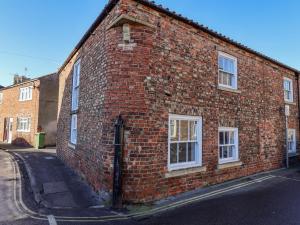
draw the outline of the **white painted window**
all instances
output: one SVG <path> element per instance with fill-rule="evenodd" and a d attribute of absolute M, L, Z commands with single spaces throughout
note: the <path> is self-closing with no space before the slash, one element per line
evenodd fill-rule
<path fill-rule="evenodd" d="M 296 153 L 296 133 L 295 129 L 288 129 L 288 152 L 291 153 Z"/>
<path fill-rule="evenodd" d="M 71 136 L 70 140 L 72 144 L 77 144 L 77 114 L 73 114 L 71 117 Z"/>
<path fill-rule="evenodd" d="M 27 117 L 26 118 L 24 117 L 20 118 L 18 118 L 17 121 L 17 131 L 20 132 L 30 132 L 31 124 L 31 118 Z"/>
<path fill-rule="evenodd" d="M 239 157 L 238 146 L 238 128 L 219 127 L 219 162 L 220 164 L 225 163 L 231 162 L 238 161 Z"/>
<path fill-rule="evenodd" d="M 79 97 L 79 93 L 80 75 L 80 60 L 79 60 L 74 64 L 73 73 L 73 77 L 72 94 L 72 111 L 76 110 L 78 109 Z"/>
<path fill-rule="evenodd" d="M 202 166 L 202 118 L 200 117 L 187 116 L 175 115 L 169 115 L 169 139 L 168 143 L 169 147 L 169 153 L 168 166 L 169 170 L 173 170 L 186 168 L 198 166 Z"/>
<path fill-rule="evenodd" d="M 3 93 L 0 93 L 0 104 L 4 103 L 3 102 Z"/>
<path fill-rule="evenodd" d="M 284 100 L 287 102 L 293 102 L 293 83 L 291 79 L 285 77 L 284 80 Z"/>
<path fill-rule="evenodd" d="M 219 76 L 218 81 L 219 79 L 219 86 L 222 87 L 233 89 L 237 89 L 237 59 L 234 57 L 225 53 L 221 52 L 219 52 L 218 58 Z"/>
<path fill-rule="evenodd" d="M 32 100 L 32 91 L 33 87 L 32 86 L 28 87 L 20 88 L 20 90 L 19 101 L 23 101 Z"/>

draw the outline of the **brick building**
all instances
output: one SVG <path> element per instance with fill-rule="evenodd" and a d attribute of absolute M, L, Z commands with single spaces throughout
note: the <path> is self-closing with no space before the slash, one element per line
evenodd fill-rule
<path fill-rule="evenodd" d="M 288 122 L 288 144 L 291 157 L 297 154 L 299 135 L 299 71 L 266 56 L 183 17 L 145 0 L 111 0 L 106 7 L 78 44 L 59 71 L 60 79 L 58 125 L 58 156 L 83 176 L 99 193 L 111 193 L 113 181 L 114 135 L 114 124 L 117 117 L 121 114 L 125 121 L 125 133 L 124 137 L 122 189 L 124 201 L 135 202 L 148 202 L 209 185 L 284 166 L 285 150 L 285 120 L 284 109 L 285 105 L 290 105 L 290 114 Z"/>
<path fill-rule="evenodd" d="M 45 145 L 56 145 L 57 117 L 58 91 L 58 78 L 57 74 L 52 74 L 35 79 L 18 82 L 15 76 L 13 85 L 0 89 L 0 142 L 11 143 L 18 145 L 29 146 L 34 146 L 35 134 L 38 132 L 46 132 Z"/>

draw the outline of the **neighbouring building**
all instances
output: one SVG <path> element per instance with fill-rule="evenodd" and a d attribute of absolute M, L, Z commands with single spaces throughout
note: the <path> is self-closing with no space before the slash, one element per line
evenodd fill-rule
<path fill-rule="evenodd" d="M 113 192 L 114 128 L 116 119 L 120 114 L 125 121 L 125 126 L 122 175 L 122 192 L 124 201 L 136 203 L 153 201 L 202 187 L 249 175 L 282 167 L 285 159 L 285 105 L 289 105 L 290 113 L 288 120 L 288 143 L 290 156 L 298 155 L 299 127 L 299 71 L 251 49 L 201 25 L 145 0 L 111 0 L 78 44 L 59 71 L 60 86 L 59 91 L 58 135 L 57 149 L 59 157 L 78 172 L 98 191 L 103 194 Z"/>
<path fill-rule="evenodd" d="M 22 80 L 15 76 L 13 85 L 0 89 L 0 142 L 9 143 L 25 146 L 34 146 L 35 140 L 35 134 L 38 132 L 46 132 L 45 140 L 45 144 L 49 146 L 56 145 L 57 119 L 58 90 L 59 82 L 57 74 L 51 74 L 34 79 L 29 79 L 22 77 Z"/>

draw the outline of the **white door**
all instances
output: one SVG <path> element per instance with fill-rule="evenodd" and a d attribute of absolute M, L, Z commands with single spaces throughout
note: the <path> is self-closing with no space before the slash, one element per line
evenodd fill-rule
<path fill-rule="evenodd" d="M 8 142 L 9 144 L 12 143 L 12 132 L 13 122 L 13 118 L 9 118 L 8 125 Z"/>
<path fill-rule="evenodd" d="M 288 129 L 288 152 L 291 153 L 296 153 L 296 133 L 295 129 Z"/>

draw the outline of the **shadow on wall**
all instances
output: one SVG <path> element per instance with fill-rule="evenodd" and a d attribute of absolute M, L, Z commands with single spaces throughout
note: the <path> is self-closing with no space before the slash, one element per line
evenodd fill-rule
<path fill-rule="evenodd" d="M 21 147 L 33 147 L 28 141 L 23 138 L 17 137 L 19 138 L 17 138 L 12 141 L 12 145 L 18 146 Z"/>

